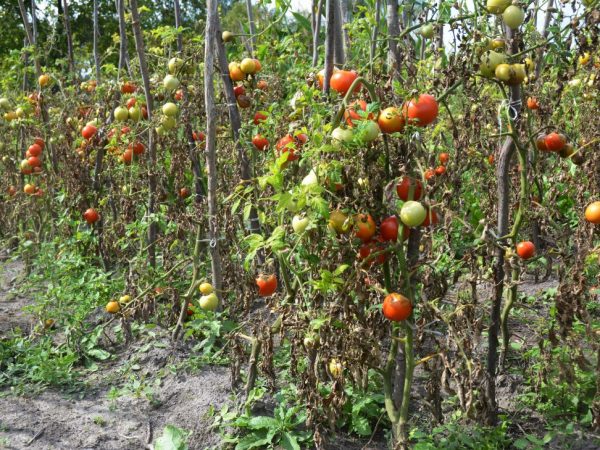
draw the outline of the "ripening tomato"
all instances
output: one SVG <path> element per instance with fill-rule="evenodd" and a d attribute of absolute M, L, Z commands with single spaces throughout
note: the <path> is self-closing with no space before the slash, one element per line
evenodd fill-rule
<path fill-rule="evenodd" d="M 100 216 L 98 212 L 93 208 L 89 208 L 84 212 L 83 217 L 86 221 L 89 224 L 93 224 L 99 220 Z"/>
<path fill-rule="evenodd" d="M 429 181 L 433 179 L 434 178 L 436 174 L 434 169 L 430 168 L 424 172 L 424 176 L 425 180 Z"/>
<path fill-rule="evenodd" d="M 257 88 L 261 90 L 265 91 L 268 89 L 268 85 L 267 81 L 263 80 L 259 80 L 257 83 Z"/>
<path fill-rule="evenodd" d="M 255 125 L 258 125 L 266 120 L 268 116 L 262 112 L 260 111 L 259 111 L 255 113 L 253 121 Z"/>
<path fill-rule="evenodd" d="M 594 201 L 587 206 L 585 210 L 585 217 L 588 222 L 595 224 L 600 224 L 600 201 Z"/>
<path fill-rule="evenodd" d="M 402 113 L 398 108 L 394 107 L 389 107 L 380 112 L 377 121 L 379 126 L 382 132 L 388 134 L 402 131 L 404 127 L 405 123 L 405 119 Z"/>
<path fill-rule="evenodd" d="M 121 92 L 124 94 L 131 94 L 135 92 L 136 90 L 136 86 L 130 82 L 126 82 L 122 84 L 121 88 Z"/>
<path fill-rule="evenodd" d="M 360 239 L 364 242 L 368 242 L 374 235 L 376 231 L 376 225 L 371 215 L 367 214 L 359 214 L 355 216 L 356 237 Z"/>
<path fill-rule="evenodd" d="M 179 191 L 179 197 L 183 199 L 184 199 L 190 196 L 190 192 L 188 188 L 186 187 L 182 187 Z"/>
<path fill-rule="evenodd" d="M 563 149 L 566 143 L 566 138 L 564 135 L 554 132 L 552 132 L 546 136 L 545 140 L 545 144 L 546 148 L 550 151 L 558 152 Z"/>
<path fill-rule="evenodd" d="M 336 91 L 342 95 L 346 94 L 350 88 L 353 82 L 358 78 L 358 74 L 354 71 L 339 70 L 333 74 L 330 80 L 330 85 L 332 89 Z M 360 84 L 355 88 L 354 92 L 358 91 L 360 87 Z"/>
<path fill-rule="evenodd" d="M 236 98 L 240 95 L 244 95 L 245 93 L 245 88 L 241 85 L 237 85 L 239 86 L 235 86 L 233 90 Z"/>
<path fill-rule="evenodd" d="M 81 135 L 82 133 L 83 138 L 88 140 L 92 138 L 97 133 L 97 129 L 95 126 L 91 125 L 86 125 L 82 130 Z"/>
<path fill-rule="evenodd" d="M 127 100 L 126 105 L 127 109 L 129 109 L 135 106 L 137 102 L 136 98 L 132 97 Z"/>
<path fill-rule="evenodd" d="M 277 279 L 275 274 L 268 275 L 260 274 L 255 280 L 257 285 L 259 289 L 259 296 L 263 297 L 267 297 L 272 295 L 276 291 L 277 287 Z"/>
<path fill-rule="evenodd" d="M 517 244 L 516 249 L 517 253 L 519 257 L 525 260 L 532 258 L 535 254 L 536 249 L 533 243 L 529 241 L 522 241 Z"/>
<path fill-rule="evenodd" d="M 446 165 L 449 161 L 450 157 L 449 153 L 444 152 L 439 155 L 439 160 L 442 165 Z"/>
<path fill-rule="evenodd" d="M 398 293 L 391 293 L 385 297 L 382 310 L 385 317 L 391 321 L 402 321 L 407 319 L 412 314 L 412 305 L 410 300 L 406 297 Z"/>
<path fill-rule="evenodd" d="M 436 166 L 435 173 L 436 175 L 440 176 L 446 173 L 446 167 L 442 165 L 437 167 Z"/>
<path fill-rule="evenodd" d="M 439 109 L 438 103 L 432 95 L 426 94 L 421 94 L 417 100 L 413 99 L 408 102 L 404 107 L 404 112 L 408 119 L 409 123 L 415 125 L 423 127 L 433 122 L 437 117 Z"/>
<path fill-rule="evenodd" d="M 359 114 L 359 111 L 366 112 L 367 108 L 367 103 L 363 100 L 358 100 L 348 105 L 344 113 L 344 117 L 349 127 L 353 126 L 355 121 L 366 120 L 364 115 Z M 374 117 L 374 113 L 369 113 L 367 117 L 368 120 L 372 120 Z"/>
<path fill-rule="evenodd" d="M 423 191 L 421 182 L 405 176 L 401 181 L 396 187 L 397 194 L 400 199 L 404 201 L 409 200 L 410 191 L 413 190 L 412 200 L 418 200 L 421 198 Z"/>
<path fill-rule="evenodd" d="M 532 97 L 529 97 L 527 100 L 527 105 L 528 109 L 532 110 L 536 110 L 539 109 L 539 104 L 536 98 Z"/>
<path fill-rule="evenodd" d="M 128 148 L 128 149 L 124 151 L 124 152 L 121 156 L 122 161 L 127 165 L 131 163 L 133 159 L 133 154 L 132 150 Z"/>
<path fill-rule="evenodd" d="M 25 185 L 23 189 L 24 193 L 28 194 L 29 195 L 33 195 L 36 191 L 36 186 L 28 183 L 28 184 Z"/>
<path fill-rule="evenodd" d="M 134 142 L 136 143 L 130 143 L 127 150 L 131 150 L 135 155 L 140 155 L 144 153 L 145 149 L 145 147 L 143 143 L 139 142 Z"/>
<path fill-rule="evenodd" d="M 268 147 L 269 143 L 269 142 L 266 138 L 259 134 L 258 134 L 253 137 L 252 142 L 257 149 L 261 151 L 263 151 Z"/>
<path fill-rule="evenodd" d="M 546 135 L 542 135 L 544 134 L 540 135 L 536 138 L 536 146 L 538 150 L 543 151 L 549 151 L 549 150 L 546 145 Z"/>

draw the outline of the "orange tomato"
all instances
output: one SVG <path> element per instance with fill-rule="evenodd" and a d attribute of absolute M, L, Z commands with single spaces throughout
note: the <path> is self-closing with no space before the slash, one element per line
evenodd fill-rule
<path fill-rule="evenodd" d="M 388 320 L 395 321 L 402 321 L 407 319 L 412 314 L 412 302 L 406 297 L 398 293 L 391 293 L 385 297 L 382 310 L 384 315 Z"/>

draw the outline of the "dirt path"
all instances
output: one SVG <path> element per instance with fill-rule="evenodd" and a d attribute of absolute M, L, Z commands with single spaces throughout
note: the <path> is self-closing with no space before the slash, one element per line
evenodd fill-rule
<path fill-rule="evenodd" d="M 230 392 L 229 373 L 226 368 L 208 366 L 193 374 L 172 373 L 166 369 L 168 364 L 180 362 L 188 353 L 172 351 L 168 343 L 168 332 L 150 341 L 137 343 L 84 379 L 80 391 L 69 393 L 53 390 L 46 390 L 38 395 L 13 396 L 7 391 L 0 391 L 0 449 L 65 450 L 86 449 L 119 450 L 144 448 L 148 438 L 148 425 L 152 427 L 155 438 L 161 434 L 165 425 L 171 424 L 192 432 L 189 441 L 190 449 L 219 448 L 219 436 L 209 429 L 213 419 L 206 416 L 211 406 L 219 409 L 228 399 Z M 0 338 L 7 338 L 19 329 L 27 336 L 34 321 L 22 310 L 31 300 L 14 293 L 24 266 L 19 262 L 2 262 L 0 266 Z"/>
<path fill-rule="evenodd" d="M 18 261 L 9 261 L 4 263 L 0 262 L 0 338 L 9 336 L 14 329 L 21 329 L 24 334 L 28 334 L 33 324 L 32 320 L 27 314 L 23 312 L 23 308 L 30 302 L 27 298 L 16 294 L 13 289 L 19 282 L 19 279 L 23 276 L 24 266 L 22 262 Z"/>

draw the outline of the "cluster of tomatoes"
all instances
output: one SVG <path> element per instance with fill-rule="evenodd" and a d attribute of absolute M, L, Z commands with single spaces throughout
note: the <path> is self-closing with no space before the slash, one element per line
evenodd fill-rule
<path fill-rule="evenodd" d="M 573 163 L 578 165 L 583 163 L 583 155 L 575 150 L 574 146 L 568 142 L 566 137 L 564 134 L 555 132 L 550 132 L 552 133 L 539 135 L 536 140 L 536 147 L 543 152 L 552 152 L 556 153 L 563 158 L 570 158 Z"/>
<path fill-rule="evenodd" d="M 40 174 L 42 171 L 42 152 L 45 147 L 45 143 L 43 139 L 39 138 L 35 138 L 34 143 L 30 145 L 25 155 L 25 159 L 22 160 L 20 164 L 20 169 L 21 173 L 25 175 L 36 174 Z"/>
<path fill-rule="evenodd" d="M 443 176 L 446 172 L 446 167 L 449 161 L 450 157 L 449 153 L 444 152 L 439 154 L 439 161 L 440 165 L 435 168 L 431 168 L 427 169 L 424 173 L 424 178 L 428 181 L 432 180 L 437 176 Z"/>
<path fill-rule="evenodd" d="M 229 63 L 229 76 L 233 82 L 244 82 L 249 75 L 256 75 L 262 68 L 261 64 L 258 59 L 248 58 L 244 58 L 240 63 L 234 62 Z M 246 94 L 246 90 L 243 84 L 234 86 L 234 93 L 238 106 L 243 109 L 249 108 L 252 103 L 251 98 Z M 266 90 L 268 86 L 267 82 L 264 80 L 259 80 L 256 85 L 257 89 Z"/>

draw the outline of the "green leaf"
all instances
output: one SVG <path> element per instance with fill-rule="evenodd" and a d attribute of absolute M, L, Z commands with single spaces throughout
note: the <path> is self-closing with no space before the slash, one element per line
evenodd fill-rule
<path fill-rule="evenodd" d="M 171 425 L 168 425 L 164 428 L 162 436 L 158 438 L 155 442 L 154 447 L 155 450 L 188 450 L 188 447 L 186 443 L 188 435 L 188 433 L 183 430 Z"/>
<path fill-rule="evenodd" d="M 248 423 L 248 428 L 256 430 L 259 429 L 267 429 L 274 428 L 278 427 L 278 421 L 273 418 L 265 416 L 257 416 L 251 418 Z"/>
<path fill-rule="evenodd" d="M 523 438 L 520 438 L 513 442 L 513 446 L 518 449 L 520 450 L 525 449 L 529 446 L 529 444 L 528 440 Z"/>
<path fill-rule="evenodd" d="M 111 354 L 108 352 L 104 350 L 97 348 L 93 348 L 95 349 L 88 350 L 87 353 L 88 356 L 95 358 L 99 360 L 105 360 L 109 358 L 110 358 Z"/>
<path fill-rule="evenodd" d="M 352 422 L 352 428 L 358 435 L 363 436 L 369 436 L 372 434 L 372 430 L 368 420 L 362 416 L 354 416 Z"/>
<path fill-rule="evenodd" d="M 310 33 L 311 31 L 311 25 L 308 19 L 302 15 L 296 12 L 292 12 L 293 15 L 296 19 L 299 25 L 303 28 Z"/>
<path fill-rule="evenodd" d="M 248 435 L 239 440 L 238 444 L 236 445 L 235 450 L 247 450 L 255 448 L 264 448 L 271 443 L 271 438 L 269 438 L 263 430 L 259 432 L 255 432 Z"/>
<path fill-rule="evenodd" d="M 284 449 L 289 450 L 300 450 L 300 447 L 295 437 L 291 434 L 287 432 L 284 432 L 282 436 L 280 444 L 281 444 Z"/>

